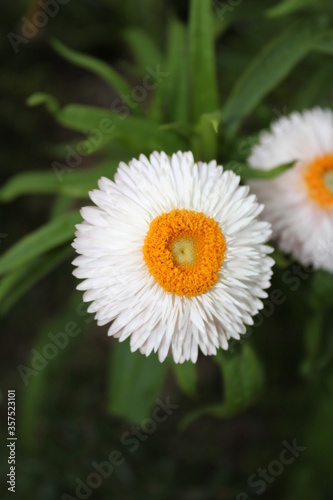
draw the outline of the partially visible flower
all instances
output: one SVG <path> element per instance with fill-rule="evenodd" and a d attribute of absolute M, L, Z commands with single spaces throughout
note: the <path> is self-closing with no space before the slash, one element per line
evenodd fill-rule
<path fill-rule="evenodd" d="M 251 166 L 265 170 L 269 170 L 278 165 L 295 160 L 293 167 L 275 179 L 250 181 L 249 184 L 264 205 L 263 217 L 272 223 L 273 235 L 283 252 L 290 253 L 304 265 L 312 264 L 314 267 L 333 271 L 333 112 L 327 109 L 315 108 L 302 113 L 294 112 L 288 117 L 281 118 L 272 125 L 270 132 L 263 132 L 258 143 L 253 149 L 248 161 Z"/>
<path fill-rule="evenodd" d="M 139 350 L 147 356 L 154 350 L 162 362 L 171 352 L 175 361 L 181 363 L 189 359 L 196 363 L 199 347 L 205 355 L 214 355 L 219 347 L 227 350 L 229 338 L 239 339 L 246 330 L 245 324 L 253 324 L 252 318 L 263 306 L 261 299 L 268 296 L 263 290 L 269 286 L 274 261 L 266 255 L 272 250 L 265 243 L 271 234 L 270 224 L 256 220 L 263 207 L 257 204 L 255 195 L 248 196 L 249 187 L 239 185 L 240 178 L 230 171 L 225 171 L 213 161 L 209 163 L 194 163 L 192 153 L 177 153 L 171 157 L 154 152 L 149 159 L 142 155 L 127 164 L 120 163 L 114 182 L 104 177 L 99 180 L 99 190 L 91 191 L 90 196 L 97 207 L 85 207 L 81 212 L 85 221 L 78 225 L 73 246 L 80 255 L 73 262 L 77 267 L 73 275 L 84 280 L 77 288 L 84 291 L 84 301 L 93 301 L 88 310 L 94 314 L 100 326 L 114 321 L 107 332 L 122 341 L 129 337 L 132 351 Z"/>

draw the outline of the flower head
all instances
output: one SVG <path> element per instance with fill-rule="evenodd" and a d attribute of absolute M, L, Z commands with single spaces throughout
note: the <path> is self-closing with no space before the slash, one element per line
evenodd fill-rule
<path fill-rule="evenodd" d="M 333 112 L 317 108 L 302 113 L 294 112 L 288 117 L 281 118 L 273 124 L 270 131 L 262 134 L 258 144 L 253 149 L 248 161 L 250 165 L 267 171 L 277 165 L 295 160 L 293 167 L 275 179 L 252 181 L 249 184 L 265 207 L 263 214 L 264 218 L 272 223 L 273 235 L 283 252 L 293 254 L 302 264 L 333 271 Z"/>
<path fill-rule="evenodd" d="M 245 324 L 253 324 L 252 316 L 263 306 L 261 300 L 268 295 L 263 290 L 268 287 L 274 261 L 266 255 L 272 250 L 265 244 L 271 233 L 270 224 L 256 219 L 264 207 L 257 205 L 255 195 L 248 196 L 249 187 L 239 185 L 239 178 L 231 171 L 225 171 L 213 161 L 209 163 L 194 163 L 192 154 L 179 152 L 170 158 L 164 153 L 154 153 L 148 159 L 141 154 L 139 160 L 133 159 L 128 165 L 120 163 L 114 182 L 104 177 L 99 180 L 99 190 L 91 191 L 90 196 L 97 207 L 86 207 L 82 209 L 83 222 L 77 226 L 76 238 L 73 245 L 80 256 L 73 261 L 77 268 L 73 275 L 84 280 L 77 288 L 85 291 L 83 300 L 92 302 L 87 311 L 95 313 L 99 326 L 112 322 L 108 333 L 121 341 L 131 336 L 131 351 L 138 349 L 147 356 L 153 351 L 158 352 L 161 362 L 172 352 L 175 362 L 196 361 L 199 347 L 205 355 L 214 355 L 219 347 L 227 350 L 229 338 L 239 338 L 246 330 Z"/>

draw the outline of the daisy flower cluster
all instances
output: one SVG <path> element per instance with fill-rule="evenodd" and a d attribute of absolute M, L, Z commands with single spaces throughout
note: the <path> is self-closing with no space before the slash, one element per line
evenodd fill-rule
<path fill-rule="evenodd" d="M 230 339 L 239 339 L 263 305 L 262 299 L 266 299 L 274 262 L 268 255 L 272 250 L 266 243 L 272 235 L 283 252 L 291 254 L 303 264 L 333 271 L 333 115 L 331 111 L 317 108 L 303 113 L 294 113 L 275 122 L 269 132 L 262 133 L 248 160 L 249 165 L 266 171 L 286 162 L 295 162 L 290 169 L 274 179 L 250 181 L 248 186 L 240 185 L 240 177 L 231 171 L 226 171 L 214 161 L 196 163 L 191 152 L 168 155 L 155 152 L 148 158 L 142 155 L 126 164 L 121 162 L 113 182 L 103 176 L 98 183 L 99 188 L 89 194 L 95 206 L 82 208 L 83 222 L 78 225 L 73 245 L 79 255 L 74 261 L 74 275 L 82 280 L 77 288 L 84 291 L 83 300 L 91 303 L 87 311 L 94 313 L 99 325 L 110 324 L 108 334 L 122 341 L 129 337 L 132 351 L 139 350 L 144 356 L 156 351 L 162 363 L 170 353 L 177 364 L 189 360 L 196 362 L 199 350 L 206 355 L 214 355 L 219 348 L 227 350 Z"/>

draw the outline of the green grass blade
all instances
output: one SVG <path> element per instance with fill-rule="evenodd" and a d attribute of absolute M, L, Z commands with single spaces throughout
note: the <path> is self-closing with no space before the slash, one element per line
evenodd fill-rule
<path fill-rule="evenodd" d="M 5 252 L 0 258 L 0 276 L 14 270 L 53 249 L 69 241 L 74 238 L 75 224 L 79 223 L 82 219 L 79 212 L 71 212 L 52 220 L 31 233 L 24 237 Z"/>
<path fill-rule="evenodd" d="M 192 0 L 190 6 L 190 23 L 189 27 L 190 45 L 190 58 L 192 89 L 193 117 L 195 122 L 199 120 L 200 116 L 205 113 L 209 113 L 217 110 L 218 106 L 218 98 L 217 81 L 215 64 L 214 35 L 213 17 L 212 4 L 210 0 Z"/>
<path fill-rule="evenodd" d="M 230 170 L 233 170 L 236 174 L 240 176 L 242 180 L 256 179 L 261 180 L 265 180 L 272 179 L 280 175 L 290 169 L 295 163 L 295 160 L 278 166 L 269 170 L 264 170 L 250 167 L 250 166 L 245 164 L 232 162 Z M 226 164 L 225 168 L 228 169 L 228 164 Z"/>
<path fill-rule="evenodd" d="M 68 245 L 68 246 L 50 253 L 35 261 L 30 265 L 24 265 L 3 277 L 0 282 L 0 315 L 8 314 L 7 313 L 15 303 L 41 279 L 55 268 L 75 251 Z"/>
<path fill-rule="evenodd" d="M 100 130 L 103 123 L 108 125 L 109 129 L 108 133 L 102 135 L 101 143 L 92 152 L 96 151 L 100 147 L 114 140 L 120 141 L 128 146 L 134 153 L 149 153 L 155 150 L 163 150 L 169 154 L 177 150 L 186 147 L 183 140 L 177 134 L 160 129 L 157 123 L 146 118 L 130 116 L 125 117 L 111 111 L 105 110 L 98 108 L 80 105 L 68 105 L 60 110 L 57 115 L 57 119 L 63 126 L 80 131 L 85 128 L 92 130 Z M 82 143 L 83 149 L 85 143 Z M 88 138 L 89 145 L 91 145 Z"/>
<path fill-rule="evenodd" d="M 234 87 L 222 111 L 222 124 L 227 126 L 230 134 L 236 133 L 244 118 L 248 116 L 270 91 L 274 89 L 282 80 L 286 78 L 291 71 L 313 48 L 313 44 L 323 36 L 323 27 L 319 24 L 303 24 L 297 23 L 263 49 L 255 58 L 245 70 Z"/>
<path fill-rule="evenodd" d="M 148 66 L 153 68 L 157 65 L 162 63 L 163 57 L 157 46 L 155 41 L 144 31 L 140 29 L 136 28 L 131 28 L 125 31 L 124 38 L 133 54 L 137 64 L 139 67 L 142 74 L 146 72 Z"/>
<path fill-rule="evenodd" d="M 189 361 L 181 364 L 173 363 L 173 371 L 176 378 L 178 384 L 182 391 L 187 395 L 191 397 L 195 396 L 197 391 L 196 388 L 197 378 L 196 365 Z"/>
<path fill-rule="evenodd" d="M 51 45 L 56 52 L 65 59 L 75 65 L 90 71 L 112 86 L 122 98 L 127 105 L 130 101 L 125 97 L 131 94 L 132 89 L 131 88 L 123 77 L 116 72 L 113 68 L 106 63 L 91 56 L 78 52 L 67 47 L 57 39 L 51 39 Z"/>
<path fill-rule="evenodd" d="M 167 116 L 167 120 L 171 122 L 182 122 L 187 123 L 189 119 L 189 70 L 187 61 L 188 57 L 187 52 L 187 40 L 185 27 L 177 20 L 173 19 L 170 24 L 168 40 L 167 66 L 170 76 L 166 79 L 165 98 Z"/>
<path fill-rule="evenodd" d="M 97 186 L 97 181 L 102 175 L 112 179 L 116 170 L 118 165 L 118 161 L 112 161 L 104 162 L 95 168 L 83 171 L 68 168 L 65 160 L 61 162 L 52 162 L 51 168 L 54 170 L 49 172 L 38 171 L 34 171 L 18 174 L 9 179 L 0 190 L 0 202 L 10 202 L 20 196 L 24 195 L 41 194 L 39 195 L 54 194 L 64 195 L 74 198 L 87 198 L 89 191 Z M 127 161 L 130 157 L 124 157 L 123 160 Z"/>
<path fill-rule="evenodd" d="M 315 6 L 313 0 L 284 0 L 273 7 L 269 8 L 266 12 L 267 17 L 274 18 L 291 14 L 298 11 L 308 7 Z"/>

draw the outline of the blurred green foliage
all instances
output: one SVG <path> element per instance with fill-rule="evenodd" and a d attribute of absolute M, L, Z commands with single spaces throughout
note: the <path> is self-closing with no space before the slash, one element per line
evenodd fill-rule
<path fill-rule="evenodd" d="M 329 273 L 303 268 L 275 250 L 276 263 L 272 291 L 252 330 L 228 352 L 212 358 L 200 357 L 197 365 L 165 363 L 129 351 L 129 345 L 110 341 L 83 307 L 69 263 L 74 254 L 70 246 L 79 209 L 102 174 L 112 178 L 119 162 L 155 150 L 193 150 L 196 160 L 216 160 L 245 179 L 266 174 L 248 167 L 245 160 L 261 129 L 286 112 L 316 105 L 332 107 L 333 6 L 329 0 L 234 1 L 99 0 L 41 1 L 2 2 L 3 35 L 0 40 L 2 67 L 0 78 L 0 123 L 2 138 L 0 156 L 3 179 L 0 198 L 7 215 L 2 217 L 0 271 L 0 313 L 3 318 L 2 406 L 8 388 L 17 388 L 17 489 L 19 497 L 54 500 L 66 492 L 74 497 L 78 478 L 84 482 L 93 469 L 92 463 L 106 460 L 112 450 L 120 450 L 126 460 L 93 493 L 92 498 L 132 498 L 227 499 L 255 498 L 257 493 L 247 479 L 281 454 L 283 440 L 297 439 L 307 450 L 264 488 L 263 499 L 331 499 L 333 485 L 331 480 L 333 396 L 333 277 Z M 134 431 L 155 413 L 157 402 L 169 400 L 177 407 L 165 420 L 138 437 Z M 6 447 L 1 448 L 1 477 L 7 474 Z M 48 360 L 44 352 L 51 342 L 56 355 Z M 277 176 L 291 164 L 279 166 L 268 174 Z M 49 3 L 59 8 L 54 16 L 46 13 Z M 37 28 L 38 15 L 46 24 Z M 71 323 L 77 334 L 66 332 Z"/>

